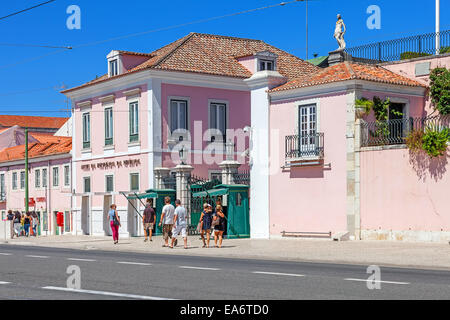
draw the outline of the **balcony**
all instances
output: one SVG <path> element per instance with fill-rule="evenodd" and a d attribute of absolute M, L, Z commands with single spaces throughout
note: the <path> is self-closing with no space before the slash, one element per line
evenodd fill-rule
<path fill-rule="evenodd" d="M 436 37 L 439 37 L 440 43 L 440 49 L 439 53 L 442 54 L 450 52 L 450 30 L 443 30 L 445 31 L 440 31 L 438 35 L 435 33 L 429 33 L 390 40 L 363 45 L 346 49 L 345 52 L 352 56 L 353 61 L 376 64 L 378 63 L 396 61 L 433 55 L 437 54 L 436 45 Z"/>
<path fill-rule="evenodd" d="M 287 161 L 306 160 L 315 160 L 322 159 L 324 154 L 324 133 L 313 133 L 315 134 L 299 135 L 291 135 L 285 137 L 285 157 Z"/>
<path fill-rule="evenodd" d="M 412 130 L 423 130 L 428 127 L 438 127 L 440 128 L 449 127 L 450 120 L 450 116 L 434 116 L 430 117 L 397 119 L 392 120 L 367 122 L 363 121 L 361 123 L 361 147 L 383 146 L 388 145 L 400 145 L 405 144 L 405 139 Z"/>

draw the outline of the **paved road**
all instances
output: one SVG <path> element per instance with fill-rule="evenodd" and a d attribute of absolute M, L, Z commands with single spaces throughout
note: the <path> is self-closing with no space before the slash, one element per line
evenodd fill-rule
<path fill-rule="evenodd" d="M 367 285 L 367 268 L 363 266 L 351 265 L 220 258 L 171 255 L 169 249 L 167 254 L 150 254 L 35 247 L 0 245 L 0 299 L 190 299 L 237 300 L 258 299 L 450 299 L 450 271 L 423 270 L 381 267 L 380 289 L 368 290 Z M 68 291 L 66 283 L 69 276 L 66 272 L 69 265 L 78 265 L 81 271 L 81 291 Z M 180 247 L 172 250 L 185 250 Z"/>

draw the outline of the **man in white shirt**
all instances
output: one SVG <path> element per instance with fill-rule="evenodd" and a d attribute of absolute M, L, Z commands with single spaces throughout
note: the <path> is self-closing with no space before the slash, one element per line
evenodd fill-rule
<path fill-rule="evenodd" d="M 184 248 L 187 249 L 187 235 L 186 231 L 187 227 L 187 213 L 185 208 L 181 206 L 181 202 L 178 198 L 175 202 L 176 208 L 174 214 L 174 218 L 173 223 L 177 226 L 175 226 L 172 239 L 172 243 L 170 247 L 170 248 L 174 248 L 174 242 L 176 247 L 176 238 L 180 233 L 184 240 Z"/>
<path fill-rule="evenodd" d="M 172 232 L 174 220 L 174 213 L 175 209 L 174 207 L 170 202 L 171 198 L 167 196 L 164 200 L 165 200 L 165 205 L 162 210 L 162 215 L 159 224 L 160 227 L 163 223 L 163 236 L 165 243 L 162 247 L 169 247 L 169 243 L 168 240 L 170 236 L 172 239 Z"/>

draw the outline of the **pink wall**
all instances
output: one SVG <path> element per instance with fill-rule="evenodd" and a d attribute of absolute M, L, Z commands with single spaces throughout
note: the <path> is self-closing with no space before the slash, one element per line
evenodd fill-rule
<path fill-rule="evenodd" d="M 428 156 L 411 157 L 407 148 L 399 149 L 361 152 L 361 228 L 368 230 L 393 230 L 450 231 L 450 213 L 448 204 L 450 185 L 450 174 L 447 169 L 448 165 L 447 159 L 428 160 Z"/>
<path fill-rule="evenodd" d="M 443 67 L 450 68 L 450 55 L 443 56 L 434 56 L 434 57 L 415 60 L 409 60 L 394 62 L 391 64 L 383 64 L 383 67 L 399 74 L 404 75 L 428 85 L 429 83 L 429 75 L 421 76 L 415 76 L 415 70 L 416 64 L 421 63 L 430 62 L 430 70 L 431 70 L 437 67 Z M 431 102 L 427 97 L 425 105 L 425 110 L 428 115 L 435 109 L 431 106 Z"/>
<path fill-rule="evenodd" d="M 132 99 L 125 96 L 122 90 L 110 93 L 115 95 L 115 101 L 113 107 L 114 135 L 114 144 L 116 153 L 128 151 L 129 135 L 129 103 Z M 91 144 L 92 156 L 103 155 L 105 142 L 105 124 L 104 105 L 100 101 L 98 96 L 92 99 L 92 107 L 90 112 L 91 128 Z M 139 104 L 139 139 L 141 144 L 141 148 L 144 149 L 148 147 L 148 125 L 147 86 L 142 84 L 140 96 L 138 100 Z M 76 145 L 75 156 L 77 158 L 81 157 L 82 143 L 82 115 L 84 111 L 80 112 L 78 108 L 75 114 Z M 134 88 L 128 88 L 124 91 L 130 90 Z"/>
<path fill-rule="evenodd" d="M 256 67 L 255 69 L 256 63 L 256 58 L 253 56 L 249 56 L 245 57 L 239 58 L 236 60 L 240 63 L 251 72 L 254 73 L 256 72 Z"/>
<path fill-rule="evenodd" d="M 279 138 L 275 141 L 271 140 L 270 151 L 270 208 L 270 235 L 280 235 L 281 231 L 329 232 L 346 231 L 346 116 L 347 94 L 337 94 L 320 98 L 320 109 L 319 113 L 320 125 L 319 132 L 324 132 L 324 163 L 331 163 L 331 169 L 326 169 L 319 167 L 305 167 L 280 170 L 285 161 L 285 136 L 295 134 L 296 118 L 296 102 L 273 103 L 270 108 L 270 129 L 273 137 L 274 130 L 278 130 Z"/>
<path fill-rule="evenodd" d="M 208 111 L 209 105 L 209 100 L 228 101 L 228 129 L 242 129 L 246 126 L 250 126 L 250 92 L 242 91 L 197 87 L 166 84 L 162 84 L 161 105 L 162 103 L 162 141 L 164 150 L 169 149 L 168 141 L 169 131 L 168 123 L 169 119 L 168 110 L 169 97 L 178 97 L 189 98 L 190 103 L 189 110 L 191 141 L 191 148 L 197 151 L 202 150 L 208 146 L 208 142 L 203 141 L 203 134 L 209 127 Z M 224 155 L 216 155 L 214 163 L 210 164 L 200 155 L 194 156 L 190 154 L 187 162 L 193 164 L 194 168 L 194 174 L 207 178 L 208 176 L 208 170 L 219 170 L 218 163 L 224 160 Z M 163 152 L 163 166 L 171 168 L 175 166 L 178 162 L 178 152 L 174 153 L 172 158 L 172 152 Z M 199 135 L 194 134 L 194 122 L 200 121 L 202 125 Z M 245 145 L 236 151 L 240 154 L 248 147 L 248 134 L 245 134 Z M 248 161 L 241 156 L 237 156 L 237 160 L 243 164 Z M 202 139 L 202 142 L 193 142 L 198 138 Z M 240 169 L 248 169 L 248 166 L 243 165 Z M 195 160 L 200 157 L 200 161 Z"/>

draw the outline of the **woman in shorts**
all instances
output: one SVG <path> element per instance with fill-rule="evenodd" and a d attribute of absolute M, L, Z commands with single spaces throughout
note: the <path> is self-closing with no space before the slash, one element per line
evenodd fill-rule
<path fill-rule="evenodd" d="M 219 220 L 217 224 L 214 227 L 214 237 L 215 247 L 222 248 L 223 234 L 225 230 L 226 221 L 222 206 L 217 204 L 216 209 L 216 214 L 214 217 L 214 221 Z M 219 241 L 219 245 L 217 245 L 218 239 Z"/>

